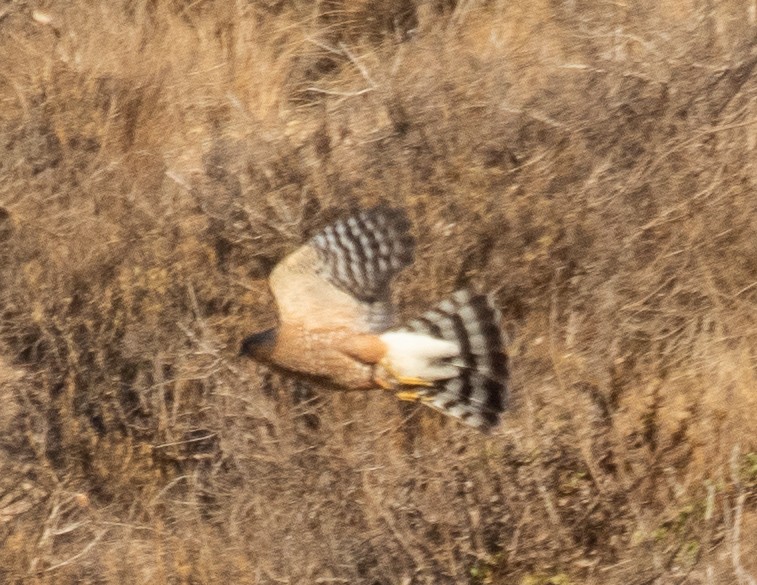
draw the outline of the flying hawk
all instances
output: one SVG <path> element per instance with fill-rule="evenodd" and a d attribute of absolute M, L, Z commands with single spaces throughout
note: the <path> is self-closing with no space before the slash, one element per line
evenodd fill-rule
<path fill-rule="evenodd" d="M 278 307 L 279 326 L 248 336 L 242 342 L 240 354 L 296 374 L 319 378 L 344 389 L 381 389 L 393 391 L 399 399 L 418 401 L 485 432 L 496 425 L 505 406 L 508 372 L 500 325 L 500 316 L 490 297 L 465 290 L 459 290 L 417 318 L 396 327 L 390 293 L 392 278 L 413 260 L 414 240 L 410 233 L 410 224 L 404 212 L 383 204 L 347 216 L 326 227 L 279 263 L 270 274 L 269 283 Z"/>

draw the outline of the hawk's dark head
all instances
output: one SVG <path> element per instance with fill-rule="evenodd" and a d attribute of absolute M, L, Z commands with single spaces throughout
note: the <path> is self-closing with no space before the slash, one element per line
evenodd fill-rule
<path fill-rule="evenodd" d="M 243 341 L 241 345 L 239 355 L 250 357 L 259 361 L 268 361 L 275 345 L 278 332 L 277 328 L 272 328 L 247 336 Z"/>

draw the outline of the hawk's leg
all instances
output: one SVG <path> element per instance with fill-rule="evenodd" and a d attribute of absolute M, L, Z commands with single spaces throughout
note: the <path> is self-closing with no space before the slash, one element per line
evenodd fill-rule
<path fill-rule="evenodd" d="M 394 384 L 378 376 L 374 375 L 374 382 L 381 388 L 385 390 L 394 390 Z"/>
<path fill-rule="evenodd" d="M 435 383 L 421 378 L 404 376 L 397 373 L 386 360 L 382 360 L 378 365 L 380 373 L 374 373 L 374 380 L 378 386 L 386 390 L 397 390 L 398 387 L 409 386 L 432 387 Z M 408 394 L 412 393 L 410 390 Z"/>
<path fill-rule="evenodd" d="M 411 377 L 396 376 L 395 378 L 401 386 L 414 386 L 431 387 L 434 385 L 433 382 L 419 378 Z"/>
<path fill-rule="evenodd" d="M 399 399 L 404 401 L 417 402 L 427 402 L 433 400 L 432 396 L 423 395 L 417 391 L 408 390 L 398 392 L 394 395 Z"/>

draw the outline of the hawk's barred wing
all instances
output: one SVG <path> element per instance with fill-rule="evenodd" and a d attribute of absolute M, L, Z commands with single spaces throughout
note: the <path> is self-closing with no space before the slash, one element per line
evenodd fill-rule
<path fill-rule="evenodd" d="M 401 269 L 412 262 L 414 241 L 409 232 L 410 223 L 403 211 L 382 206 L 363 211 L 337 221 L 312 238 L 310 243 L 318 252 L 323 264 L 323 275 L 333 283 L 361 301 L 370 303 L 388 299 L 390 281 Z"/>
<path fill-rule="evenodd" d="M 398 272 L 412 261 L 414 241 L 409 231 L 410 225 L 403 211 L 382 205 L 345 217 L 326 227 L 307 243 L 282 260 L 271 274 L 270 285 L 277 302 L 282 322 L 310 329 L 349 328 L 356 333 L 383 331 L 391 325 L 392 316 L 389 298 L 391 280 Z"/>

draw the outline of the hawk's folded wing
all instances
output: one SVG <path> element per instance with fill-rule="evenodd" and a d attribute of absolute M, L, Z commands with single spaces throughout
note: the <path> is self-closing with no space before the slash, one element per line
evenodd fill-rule
<path fill-rule="evenodd" d="M 414 241 L 409 231 L 410 225 L 403 211 L 381 205 L 370 209 L 357 212 L 328 226 L 280 262 L 272 272 L 269 283 L 277 303 L 282 323 L 313 329 L 349 328 L 356 333 L 385 331 L 392 323 L 392 311 L 389 297 L 391 280 L 398 272 L 412 261 Z"/>

